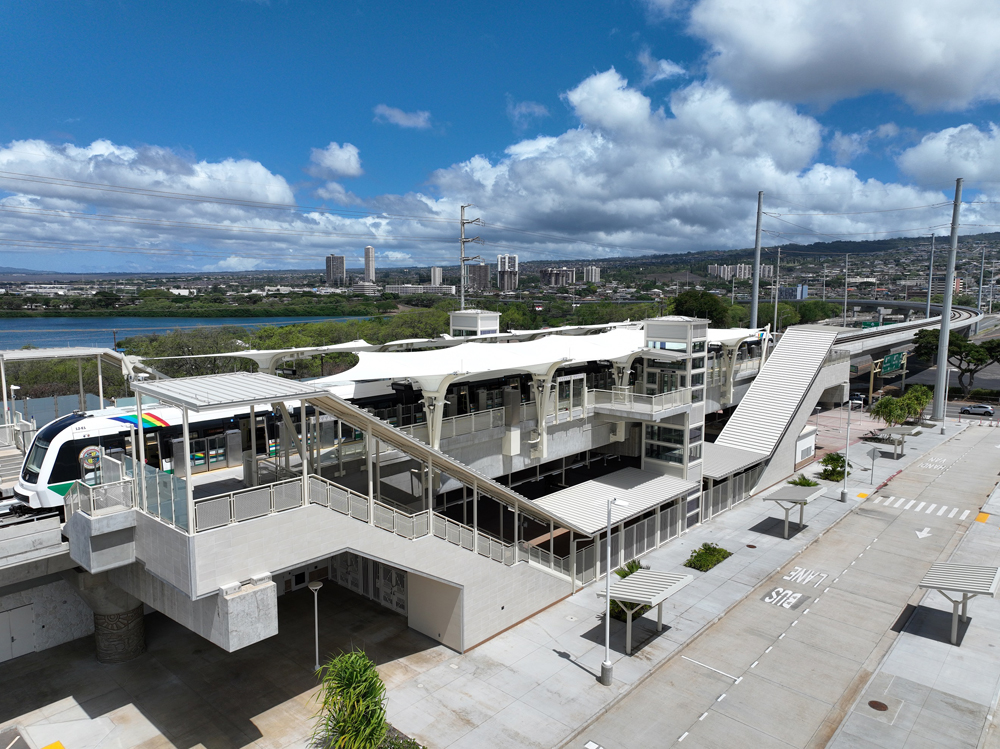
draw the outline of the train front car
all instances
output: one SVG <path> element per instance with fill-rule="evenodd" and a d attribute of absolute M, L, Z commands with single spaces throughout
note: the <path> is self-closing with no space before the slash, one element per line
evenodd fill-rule
<path fill-rule="evenodd" d="M 62 481 L 52 480 L 57 457 L 64 446 L 72 441 L 74 428 L 89 417 L 85 414 L 73 413 L 50 422 L 37 432 L 23 463 L 18 482 L 14 490 L 14 498 L 21 504 L 13 506 L 14 511 L 22 513 L 62 507 L 65 495 L 74 480 L 80 477 L 78 466 L 74 475 L 63 477 Z"/>

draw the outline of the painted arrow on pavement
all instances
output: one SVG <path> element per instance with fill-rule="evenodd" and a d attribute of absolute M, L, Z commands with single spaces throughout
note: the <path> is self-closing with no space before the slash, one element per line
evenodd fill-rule
<path fill-rule="evenodd" d="M 917 537 L 922 539 L 927 537 L 931 535 L 929 527 L 925 527 L 922 531 L 915 531 Z"/>

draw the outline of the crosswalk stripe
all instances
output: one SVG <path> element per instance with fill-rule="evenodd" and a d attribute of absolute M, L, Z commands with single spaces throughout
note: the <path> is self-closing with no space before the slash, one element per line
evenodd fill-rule
<path fill-rule="evenodd" d="M 883 497 L 876 497 L 874 500 L 875 505 L 876 504 L 878 504 L 882 501 Z"/>
<path fill-rule="evenodd" d="M 942 506 L 938 512 L 937 511 L 937 516 L 941 516 L 948 508 L 947 506 Z"/>
<path fill-rule="evenodd" d="M 893 506 L 899 508 L 903 503 L 907 501 L 906 498 L 902 498 Z"/>
<path fill-rule="evenodd" d="M 925 514 L 930 514 L 937 506 L 936 504 L 931 504 L 925 512 L 927 513 Z"/>
<path fill-rule="evenodd" d="M 910 500 L 906 505 L 904 509 L 909 510 L 912 505 L 917 501 L 915 500 Z"/>
<path fill-rule="evenodd" d="M 920 502 L 918 506 L 913 510 L 916 512 L 920 512 L 925 505 L 927 503 L 923 502 Z"/>
<path fill-rule="evenodd" d="M 949 518 L 953 518 L 958 511 L 958 508 L 953 508 L 951 512 L 950 512 L 948 516 Z"/>
<path fill-rule="evenodd" d="M 959 519 L 961 520 L 965 520 L 967 518 L 971 511 L 969 510 L 965 510 Z"/>

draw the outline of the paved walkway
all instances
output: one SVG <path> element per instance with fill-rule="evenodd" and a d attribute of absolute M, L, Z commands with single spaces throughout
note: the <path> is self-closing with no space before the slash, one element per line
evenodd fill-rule
<path fill-rule="evenodd" d="M 998 431 L 974 426 L 912 463 L 881 492 L 869 497 L 839 524 L 775 574 L 694 642 L 567 744 L 583 747 L 587 741 L 609 749 L 682 743 L 686 746 L 825 747 L 848 715 L 834 747 L 977 746 L 969 734 L 981 732 L 1000 679 L 1000 654 L 989 653 L 1000 609 L 993 600 L 974 610 L 984 621 L 982 646 L 974 648 L 972 628 L 961 651 L 932 638 L 941 634 L 937 608 L 907 609 L 924 597 L 916 586 L 932 563 L 948 559 L 967 530 L 982 536 L 984 524 L 974 522 L 980 505 L 995 485 Z M 991 554 L 984 560 L 981 548 L 970 549 L 967 557 L 987 565 L 1000 554 L 1000 527 L 989 528 Z M 875 694 L 891 707 L 883 714 L 866 706 Z M 893 644 L 889 664 L 872 680 Z M 906 641 L 897 639 L 904 625 Z"/>
<path fill-rule="evenodd" d="M 907 455 L 898 460 L 877 460 L 874 476 L 859 466 L 849 480 L 850 502 L 836 502 L 840 486 L 829 485 L 827 495 L 806 507 L 806 528 L 788 541 L 753 529 L 781 514 L 777 508 L 757 499 L 750 500 L 643 557 L 642 561 L 655 569 L 695 574 L 696 580 L 664 604 L 665 631 L 657 637 L 654 614 L 636 621 L 636 647 L 632 657 L 624 656 L 624 624 L 612 621 L 612 660 L 615 664 L 613 686 L 604 688 L 597 681 L 603 656 L 603 603 L 593 585 L 464 655 L 457 655 L 418 678 L 397 683 L 389 692 L 389 719 L 403 731 L 430 747 L 553 747 L 569 739 L 595 715 L 599 715 L 717 620 L 851 511 L 871 489 L 954 434 L 959 427 L 949 425 L 949 434 L 943 437 L 932 430 L 907 441 Z M 692 550 L 706 542 L 718 543 L 735 554 L 709 573 L 698 573 L 682 566 Z M 818 465 L 805 472 L 817 473 Z"/>

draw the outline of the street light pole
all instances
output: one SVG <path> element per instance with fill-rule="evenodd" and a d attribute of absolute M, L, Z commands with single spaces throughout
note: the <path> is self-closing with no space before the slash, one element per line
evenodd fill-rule
<path fill-rule="evenodd" d="M 315 625 L 314 629 L 315 633 L 315 671 L 320 671 L 318 618 L 318 593 L 323 585 L 321 581 L 313 581 L 308 584 L 308 588 L 314 593 L 314 617 Z"/>
<path fill-rule="evenodd" d="M 935 245 L 935 235 L 933 232 L 931 236 L 932 241 L 930 259 L 928 278 L 928 285 L 925 318 L 929 318 L 931 313 L 932 283 L 934 261 Z"/>
<path fill-rule="evenodd" d="M 849 258 L 849 254 L 845 254 L 845 286 L 844 291 L 843 314 L 843 327 L 847 327 L 847 312 L 848 290 L 848 280 Z"/>
<path fill-rule="evenodd" d="M 848 380 L 848 399 L 847 403 L 848 407 L 846 437 L 844 458 L 845 458 L 843 486 L 840 493 L 840 502 L 847 502 L 847 481 L 849 461 L 850 432 L 851 414 L 852 408 L 850 392 L 850 384 Z"/>
<path fill-rule="evenodd" d="M 612 498 L 608 500 L 607 513 L 606 558 L 605 620 L 605 658 L 601 665 L 601 684 L 607 686 L 612 685 L 613 673 L 613 665 L 610 660 L 610 610 L 611 566 L 611 539 L 612 517 L 612 505 L 627 507 L 629 502 Z"/>

